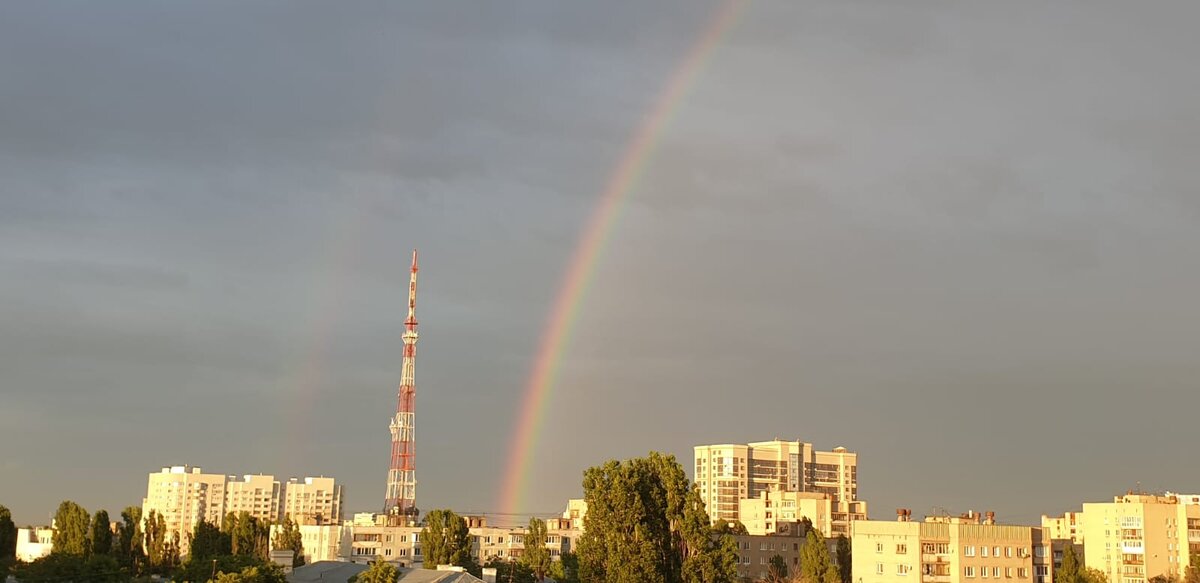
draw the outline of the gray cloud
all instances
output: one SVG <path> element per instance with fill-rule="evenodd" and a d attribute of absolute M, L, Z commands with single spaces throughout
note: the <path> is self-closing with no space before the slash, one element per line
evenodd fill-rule
<path fill-rule="evenodd" d="M 0 443 L 21 442 L 36 431 L 38 446 L 10 453 L 0 468 L 27 476 L 0 491 L 20 522 L 38 521 L 64 497 L 113 511 L 139 501 L 146 471 L 183 461 L 226 472 L 325 473 L 346 481 L 353 510 L 375 510 L 385 473 L 388 410 L 394 404 L 408 249 L 422 248 L 419 408 L 421 506 L 493 511 L 521 392 L 561 275 L 593 204 L 628 140 L 713 13 L 716 3 L 329 5 L 317 3 L 81 3 L 0 6 Z M 579 316 L 536 455 L 528 510 L 551 511 L 579 492 L 579 470 L 604 460 L 659 449 L 687 457 L 693 444 L 791 437 L 860 451 L 864 494 L 874 508 L 989 507 L 1022 522 L 1124 489 L 1109 469 L 1115 457 L 1145 484 L 1184 490 L 1200 476 L 1177 463 L 1194 432 L 1197 277 L 1197 93 L 1193 4 L 852 2 L 749 3 L 676 110 L 612 234 Z M 100 477 L 81 492 L 77 480 L 91 470 Z"/>

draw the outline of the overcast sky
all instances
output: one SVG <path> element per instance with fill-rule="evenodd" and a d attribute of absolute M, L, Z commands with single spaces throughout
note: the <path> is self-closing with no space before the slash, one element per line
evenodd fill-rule
<path fill-rule="evenodd" d="M 44 522 L 63 498 L 112 512 L 141 501 L 148 472 L 184 462 L 225 474 L 332 475 L 347 486 L 348 512 L 380 510 L 400 361 L 409 251 L 421 249 L 418 384 L 418 506 L 496 511 L 508 444 L 539 336 L 579 233 L 630 137 L 718 9 L 716 2 L 547 2 L 316 3 L 288 2 L 11 2 L 0 5 L 0 498 L 21 524 Z M 861 494 L 879 519 L 895 508 L 997 511 L 1000 521 L 1025 523 L 1133 488 L 1200 490 L 1195 448 L 1200 432 L 1200 107 L 1198 4 L 1191 2 L 754 1 L 741 12 L 677 110 L 615 230 L 584 302 L 537 450 L 527 512 L 553 512 L 581 493 L 581 470 L 607 460 L 666 450 L 690 464 L 692 445 L 790 438 L 859 452 Z"/>

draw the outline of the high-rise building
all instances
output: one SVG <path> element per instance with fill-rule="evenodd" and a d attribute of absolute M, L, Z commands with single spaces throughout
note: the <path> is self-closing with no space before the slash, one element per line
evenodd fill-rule
<path fill-rule="evenodd" d="M 146 496 L 143 501 L 142 514 L 144 521 L 153 512 L 163 517 L 167 532 L 178 536 L 181 552 L 186 555 L 189 547 L 189 537 L 198 523 L 202 521 L 220 525 L 225 509 L 225 492 L 227 477 L 223 474 L 205 474 L 200 467 L 175 466 L 162 468 L 160 472 L 149 474 Z"/>
<path fill-rule="evenodd" d="M 854 522 L 851 527 L 852 581 L 866 583 L 1052 583 L 1052 574 L 1048 568 L 1049 554 L 1043 543 L 1041 529 L 1034 527 L 996 524 L 991 513 L 981 516 L 974 512 L 958 517 L 928 517 L 922 522 L 911 521 L 911 512 L 901 508 L 896 521 L 863 520 Z"/>
<path fill-rule="evenodd" d="M 202 521 L 219 526 L 227 513 L 247 512 L 253 517 L 272 523 L 281 521 L 287 514 L 302 525 L 337 524 L 341 522 L 343 487 L 328 477 L 307 477 L 300 480 L 293 478 L 283 485 L 271 475 L 245 475 L 241 479 L 223 474 L 205 474 L 199 467 L 173 466 L 149 475 L 146 496 L 143 500 L 143 520 L 153 511 L 162 516 L 169 536 L 178 535 L 181 554 L 188 555 L 190 537 L 197 524 Z"/>
<path fill-rule="evenodd" d="M 1157 576 L 1182 577 L 1189 564 L 1191 555 L 1200 552 L 1200 504 L 1191 503 L 1190 498 L 1170 495 L 1135 494 L 1131 492 L 1114 498 L 1113 502 L 1083 503 L 1081 512 L 1067 514 L 1062 517 L 1043 517 L 1042 521 L 1058 536 L 1083 547 L 1083 565 L 1104 572 L 1110 583 L 1144 583 Z M 1070 522 L 1074 528 L 1068 532 L 1061 524 Z"/>
<path fill-rule="evenodd" d="M 738 520 L 741 500 L 759 498 L 762 494 L 775 491 L 820 493 L 829 496 L 834 503 L 833 522 L 847 523 L 854 518 L 855 510 L 849 503 L 858 501 L 857 454 L 840 447 L 828 452 L 814 450 L 812 444 L 799 441 L 776 440 L 741 444 L 702 445 L 694 447 L 695 465 L 695 479 L 712 520 Z"/>
<path fill-rule="evenodd" d="M 233 476 L 229 476 L 225 486 L 225 506 L 224 513 L 239 513 L 244 511 L 257 518 L 273 522 L 281 521 L 282 489 L 280 482 L 276 480 L 273 475 L 244 475 L 240 480 Z"/>
<path fill-rule="evenodd" d="M 418 338 L 415 310 L 418 266 L 416 250 L 413 250 L 408 303 L 408 311 L 403 338 L 403 349 L 402 372 L 398 395 L 397 410 L 389 426 L 391 437 L 391 454 L 383 514 L 393 517 L 391 521 L 396 524 L 414 522 L 419 511 L 415 504 L 415 368 L 416 346 Z"/>
<path fill-rule="evenodd" d="M 342 486 L 335 483 L 334 478 L 322 477 L 307 477 L 302 480 L 291 478 L 285 485 L 281 515 L 290 516 L 296 523 L 307 525 L 340 524 L 342 513 Z"/>

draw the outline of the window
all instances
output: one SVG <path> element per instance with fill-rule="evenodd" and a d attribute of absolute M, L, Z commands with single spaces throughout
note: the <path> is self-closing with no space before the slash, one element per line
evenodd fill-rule
<path fill-rule="evenodd" d="M 975 546 L 964 546 L 963 555 L 967 557 L 975 557 Z"/>
<path fill-rule="evenodd" d="M 898 564 L 897 567 L 897 575 L 906 575 L 910 570 L 910 566 L 905 564 Z"/>
<path fill-rule="evenodd" d="M 986 578 L 989 576 L 989 572 L 988 567 L 985 566 L 980 568 L 980 577 L 982 578 Z"/>
<path fill-rule="evenodd" d="M 878 553 L 882 553 L 883 551 L 883 544 L 881 543 L 877 543 L 876 548 L 876 552 Z"/>
<path fill-rule="evenodd" d="M 1014 568 L 1012 567 L 1006 567 L 1005 570 L 1005 577 L 1008 578 L 1012 578 L 1014 575 Z"/>
<path fill-rule="evenodd" d="M 983 557 L 988 557 L 989 555 L 989 547 L 987 546 L 981 546 L 980 549 L 980 556 Z"/>
<path fill-rule="evenodd" d="M 1001 576 L 1001 568 L 999 567 L 993 567 L 993 577 L 996 578 L 1000 578 Z"/>
<path fill-rule="evenodd" d="M 964 577 L 971 578 L 975 577 L 975 571 L 973 566 L 965 566 L 964 569 Z"/>
<path fill-rule="evenodd" d="M 876 563 L 876 574 L 883 574 L 884 572 L 884 567 L 883 563 Z"/>
<path fill-rule="evenodd" d="M 1028 569 L 1024 567 L 1020 567 L 1017 571 L 1018 571 L 1018 577 L 1026 580 L 1029 576 Z"/>
<path fill-rule="evenodd" d="M 1005 550 L 1005 556 L 1010 558 L 1013 557 L 1014 553 L 1014 548 L 1012 547 L 1006 547 Z"/>
<path fill-rule="evenodd" d="M 897 544 L 896 547 L 896 554 L 906 554 L 907 551 L 906 544 Z"/>

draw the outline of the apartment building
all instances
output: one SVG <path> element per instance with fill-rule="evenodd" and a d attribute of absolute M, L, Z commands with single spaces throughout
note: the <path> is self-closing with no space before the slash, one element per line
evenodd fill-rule
<path fill-rule="evenodd" d="M 1130 494 L 1114 497 L 1113 502 L 1083 503 L 1082 512 L 1066 514 L 1062 517 L 1043 517 L 1043 524 L 1049 524 L 1054 534 L 1073 543 L 1082 545 L 1084 565 L 1104 572 L 1110 583 L 1144 583 L 1156 576 L 1183 577 L 1191 555 L 1200 551 L 1200 504 L 1192 503 L 1189 497 L 1174 495 Z M 1060 525 L 1070 522 L 1075 530 L 1068 539 Z M 1060 551 L 1056 548 L 1055 553 L 1061 562 Z"/>
<path fill-rule="evenodd" d="M 282 520 L 281 512 L 282 498 L 282 486 L 272 475 L 244 475 L 240 480 L 233 476 L 229 476 L 225 486 L 225 503 L 224 514 L 246 512 L 255 517 L 275 523 Z"/>
<path fill-rule="evenodd" d="M 793 492 L 773 490 L 761 492 L 758 498 L 743 499 L 739 503 L 739 518 L 750 535 L 788 534 L 801 534 L 799 526 L 804 518 L 808 518 L 814 527 L 827 537 L 833 538 L 842 535 L 849 536 L 849 522 L 867 519 L 866 503 L 862 501 L 846 502 L 835 502 L 828 494 L 815 492 Z"/>
<path fill-rule="evenodd" d="M 341 557 L 352 562 L 372 562 L 376 557 L 405 566 L 420 565 L 424 560 L 420 545 L 420 527 L 390 526 L 376 523 L 369 515 L 362 515 L 343 526 Z M 466 516 L 472 548 L 471 553 L 481 565 L 493 559 L 507 560 L 519 558 L 524 553 L 526 529 L 488 526 L 485 518 L 480 516 Z M 545 545 L 550 552 L 551 560 L 557 560 L 566 552 L 570 552 L 582 532 L 571 527 L 570 519 L 547 519 L 547 539 Z"/>
<path fill-rule="evenodd" d="M 172 466 L 148 475 L 147 492 L 142 504 L 143 518 L 153 511 L 163 516 L 168 532 L 179 536 L 181 554 L 187 555 L 189 547 L 189 536 L 200 521 L 220 525 L 226 513 L 248 512 L 252 516 L 273 523 L 281 521 L 286 513 L 302 525 L 335 525 L 341 522 L 343 487 L 328 477 L 307 477 L 300 480 L 293 478 L 282 484 L 270 475 L 245 475 L 241 477 L 204 473 L 200 467 Z"/>
<path fill-rule="evenodd" d="M 828 452 L 815 450 L 809 442 L 776 440 L 741 444 L 702 445 L 694 447 L 694 477 L 710 516 L 715 521 L 740 519 L 740 504 L 742 500 L 759 498 L 763 492 L 782 491 L 826 494 L 833 502 L 846 503 L 858 501 L 857 454 L 840 447 Z M 843 515 L 840 520 L 848 523 L 851 519 L 852 509 L 848 505 L 832 512 Z"/>
<path fill-rule="evenodd" d="M 306 477 L 301 480 L 292 477 L 286 484 L 283 493 L 283 503 L 280 515 L 289 515 L 295 521 L 301 524 L 312 525 L 337 524 L 341 522 L 343 486 L 336 484 L 334 478 L 322 477 Z"/>
<path fill-rule="evenodd" d="M 54 529 L 50 527 L 41 527 L 37 528 L 18 528 L 15 552 L 16 560 L 24 562 L 31 562 L 51 553 L 53 546 L 53 537 Z"/>
<path fill-rule="evenodd" d="M 992 513 L 982 516 L 972 512 L 959 517 L 927 517 L 924 522 L 911 521 L 911 512 L 901 509 L 895 522 L 872 520 L 854 521 L 851 526 L 852 576 L 855 582 L 871 583 L 1052 583 L 1052 575 L 1049 571 L 1050 554 L 1044 546 L 1044 535 L 1039 528 L 996 524 Z"/>
<path fill-rule="evenodd" d="M 189 547 L 189 535 L 201 521 L 219 525 L 224 514 L 227 477 L 223 474 L 205 474 L 200 467 L 174 466 L 162 468 L 160 472 L 149 474 L 146 494 L 142 507 L 143 518 L 147 519 L 152 512 L 162 516 L 168 533 L 178 536 L 181 553 L 186 555 Z"/>
<path fill-rule="evenodd" d="M 782 558 L 790 573 L 798 573 L 800 553 L 806 541 L 805 537 L 784 535 L 752 535 L 733 535 L 738 549 L 736 560 L 738 577 L 758 580 L 767 578 L 771 558 L 777 555 Z"/>

